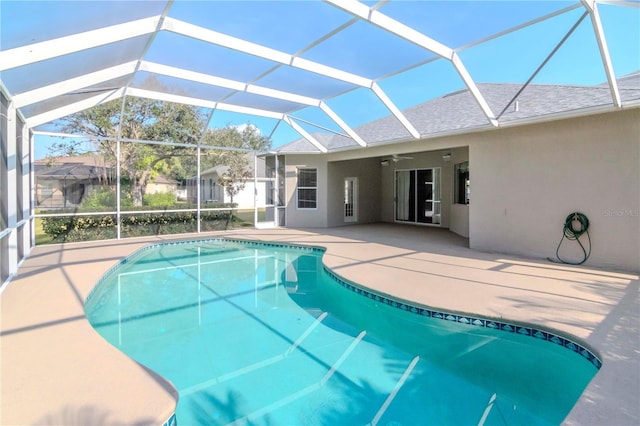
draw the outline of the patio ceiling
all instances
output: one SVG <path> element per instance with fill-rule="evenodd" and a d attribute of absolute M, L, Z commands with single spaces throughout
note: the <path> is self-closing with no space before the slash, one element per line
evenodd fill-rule
<path fill-rule="evenodd" d="M 129 95 L 202 107 L 212 124 L 214 113 L 225 112 L 268 121 L 262 132 L 273 136 L 280 126 L 287 126 L 309 141 L 322 153 L 328 150 L 313 134 L 319 132 L 343 134 L 362 147 L 368 142 L 353 129 L 360 124 L 385 115 L 393 116 L 415 140 L 422 136 L 402 110 L 458 88 L 468 89 L 490 126 L 500 126 L 499 111 L 492 110 L 473 76 L 485 74 L 482 63 L 490 60 L 501 78 L 527 85 L 578 26 L 586 25 L 593 41 L 590 54 L 596 57 L 603 81 L 608 82 L 613 108 L 622 107 L 612 58 L 601 13 L 601 8 L 622 8 L 637 14 L 640 3 L 633 1 L 473 2 L 395 1 L 363 2 L 344 0 L 306 1 L 68 1 L 48 2 L 3 0 L 0 4 L 0 80 L 15 109 L 31 129 L 42 131 L 59 131 L 56 120 L 107 101 Z M 517 33 L 548 30 L 550 21 L 557 30 L 553 37 L 534 36 L 526 39 L 535 44 L 518 48 L 521 59 L 506 51 L 490 58 L 466 53 Z M 511 66 L 513 74 L 503 72 Z"/>

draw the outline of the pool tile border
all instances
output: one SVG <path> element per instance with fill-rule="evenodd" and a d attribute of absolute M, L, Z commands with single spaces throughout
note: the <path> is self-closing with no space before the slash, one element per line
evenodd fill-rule
<path fill-rule="evenodd" d="M 325 272 L 337 283 L 346 289 L 368 298 L 395 308 L 415 314 L 441 320 L 455 322 L 471 326 L 477 326 L 531 337 L 550 342 L 570 350 L 582 356 L 594 365 L 598 370 L 602 366 L 602 361 L 588 349 L 578 343 L 560 335 L 533 327 L 486 318 L 478 317 L 439 310 L 435 310 L 401 301 L 366 289 L 347 281 L 336 274 L 329 267 L 323 266 Z"/>

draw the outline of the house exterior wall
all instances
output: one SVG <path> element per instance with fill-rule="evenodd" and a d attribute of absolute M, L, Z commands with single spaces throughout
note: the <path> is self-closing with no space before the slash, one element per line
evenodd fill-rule
<path fill-rule="evenodd" d="M 285 171 L 286 226 L 291 228 L 302 227 L 308 228 L 313 227 L 328 227 L 328 211 L 327 196 L 328 190 L 327 161 L 324 155 L 287 155 Z M 317 169 L 317 209 L 297 209 L 297 169 L 301 167 Z"/>
<path fill-rule="evenodd" d="M 640 255 L 640 109 L 629 110 L 468 135 L 470 139 L 471 198 L 470 209 L 470 247 L 481 250 L 517 254 L 533 257 L 554 257 L 556 248 L 562 236 L 562 227 L 568 214 L 577 211 L 586 214 L 590 222 L 589 230 L 593 247 L 588 264 L 638 271 Z M 568 259 L 580 259 L 577 242 L 564 242 L 561 257 Z"/>
<path fill-rule="evenodd" d="M 394 170 L 440 167 L 442 175 L 442 227 L 469 238 L 470 247 L 484 251 L 505 253 L 537 258 L 554 257 L 566 217 L 575 210 L 584 213 L 590 220 L 590 233 L 593 249 L 587 265 L 639 271 L 640 264 L 640 108 L 616 112 L 485 131 L 392 145 L 397 152 L 411 152 L 412 159 L 381 166 L 380 160 L 388 156 L 376 147 L 360 153 L 370 155 L 369 159 L 345 159 L 358 151 L 322 155 L 287 155 L 287 227 L 322 227 L 343 225 L 342 199 L 344 177 L 359 176 L 359 214 L 359 223 L 378 221 L 394 222 Z M 296 165 L 318 168 L 318 208 L 314 210 L 297 210 L 296 205 Z M 471 199 L 469 206 L 454 203 L 454 164 L 469 160 Z M 564 241 L 560 254 L 566 260 L 581 260 L 581 252 L 575 241 Z M 451 152 L 451 159 L 445 162 L 441 156 L 446 152 Z M 413 149 L 432 150 L 417 153 Z"/>
<path fill-rule="evenodd" d="M 146 192 L 147 194 L 164 193 L 175 193 L 177 190 L 177 183 L 166 183 L 162 182 L 158 183 L 154 182 L 147 183 Z"/>
<path fill-rule="evenodd" d="M 217 182 L 217 174 L 202 174 L 199 188 L 197 178 L 191 178 L 187 180 L 187 199 L 189 202 L 196 203 L 198 194 L 198 187 L 200 191 L 201 203 L 224 203 L 224 190 Z"/>
<path fill-rule="evenodd" d="M 254 209 L 254 188 L 257 188 L 256 194 L 257 196 L 257 208 L 264 208 L 266 205 L 266 182 L 258 180 L 256 187 L 253 181 L 247 182 L 243 190 L 238 193 L 234 198 L 234 203 L 237 203 L 239 209 Z M 231 202 L 229 196 L 225 190 L 223 197 L 225 203 Z"/>
<path fill-rule="evenodd" d="M 201 203 L 216 203 L 230 203 L 231 201 L 229 196 L 223 187 L 217 181 L 217 175 L 203 175 L 201 181 Z M 245 188 L 235 196 L 233 202 L 238 205 L 238 209 L 254 209 L 254 180 L 246 181 Z M 257 208 L 264 208 L 266 205 L 266 192 L 267 184 L 263 179 L 259 179 L 257 183 Z M 187 183 L 187 199 L 191 202 L 196 203 L 197 199 L 197 179 L 189 179 Z"/>
<path fill-rule="evenodd" d="M 381 201 L 381 176 L 379 159 L 368 159 L 331 162 L 327 165 L 328 175 L 327 186 L 329 190 L 327 196 L 327 226 L 332 227 L 346 225 L 379 222 L 381 218 L 379 206 Z M 344 223 L 344 180 L 348 177 L 354 177 L 358 179 L 357 202 L 357 222 Z"/>

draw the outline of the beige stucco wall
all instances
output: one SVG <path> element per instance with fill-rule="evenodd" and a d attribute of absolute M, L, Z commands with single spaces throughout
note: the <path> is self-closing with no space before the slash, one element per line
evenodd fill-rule
<path fill-rule="evenodd" d="M 287 155 L 285 171 L 285 182 L 286 226 L 294 228 L 299 227 L 327 227 L 327 162 L 323 155 Z M 309 168 L 317 168 L 317 182 L 318 186 L 317 199 L 317 209 L 297 209 L 296 189 L 297 185 L 297 169 L 302 167 Z"/>
<path fill-rule="evenodd" d="M 387 166 L 381 166 L 380 159 L 389 158 L 390 154 L 361 159 L 336 160 L 336 155 L 329 156 L 319 155 L 287 155 L 286 192 L 287 196 L 286 223 L 288 227 L 331 227 L 352 224 L 344 222 L 343 211 L 343 185 L 345 177 L 358 177 L 358 221 L 354 223 L 394 222 L 394 170 L 429 168 L 440 167 L 441 174 L 442 227 L 449 227 L 453 197 L 453 172 L 454 164 L 468 160 L 468 150 L 465 146 L 424 152 L 406 154 L 414 158 L 400 161 L 396 163 L 392 162 Z M 296 169 L 301 166 L 318 168 L 318 210 L 298 210 L 296 206 Z M 462 228 L 468 228 L 468 216 L 462 217 L 458 215 L 455 222 L 458 230 Z M 445 161 L 442 157 L 444 153 L 451 153 L 451 160 Z"/>
<path fill-rule="evenodd" d="M 554 257 L 565 219 L 570 212 L 579 211 L 587 215 L 591 224 L 589 229 L 593 246 L 591 257 L 585 264 L 634 271 L 640 270 L 640 108 L 623 111 L 499 129 L 325 155 L 287 155 L 287 227 L 321 227 L 342 225 L 342 188 L 344 176 L 358 176 L 360 184 L 360 213 L 368 212 L 369 216 L 360 216 L 361 223 L 372 221 L 394 222 L 394 170 L 399 169 L 442 167 L 442 226 L 469 238 L 470 247 L 485 251 L 506 253 L 538 258 Z M 297 210 L 295 202 L 295 171 L 298 164 L 318 168 L 318 210 Z M 468 159 L 470 163 L 471 201 L 469 207 L 453 205 L 453 165 Z M 561 254 L 566 260 L 580 260 L 581 251 L 575 241 L 563 242 Z M 379 161 L 394 152 L 405 153 L 413 158 L 382 167 Z M 441 157 L 447 151 L 453 155 L 447 163 Z M 359 155 L 368 159 L 355 159 Z"/>
<path fill-rule="evenodd" d="M 177 184 L 161 183 L 151 182 L 147 184 L 146 191 L 147 194 L 163 193 L 174 192 L 177 190 Z"/>
<path fill-rule="evenodd" d="M 638 271 L 640 259 L 640 109 L 631 110 L 481 133 L 470 135 L 471 202 L 470 207 L 470 247 L 482 250 L 510 253 L 543 258 L 554 255 L 566 216 L 571 212 L 580 211 L 588 216 L 593 247 L 591 256 L 587 264 Z M 576 242 L 568 242 L 561 253 L 568 259 L 579 259 Z"/>
<path fill-rule="evenodd" d="M 328 164 L 328 199 L 327 225 L 331 227 L 359 223 L 368 223 L 379 222 L 381 218 L 380 210 L 381 190 L 380 192 L 381 180 L 380 165 L 378 160 L 374 158 L 332 162 Z M 344 223 L 344 179 L 348 177 L 358 178 L 358 207 L 357 222 Z"/>

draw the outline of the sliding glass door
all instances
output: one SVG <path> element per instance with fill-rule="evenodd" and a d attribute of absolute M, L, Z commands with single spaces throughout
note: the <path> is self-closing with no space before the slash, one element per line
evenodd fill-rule
<path fill-rule="evenodd" d="M 441 224 L 440 177 L 440 168 L 432 168 L 430 169 L 398 170 L 395 173 L 395 187 L 396 195 L 395 220 L 401 222 L 432 224 Z"/>

